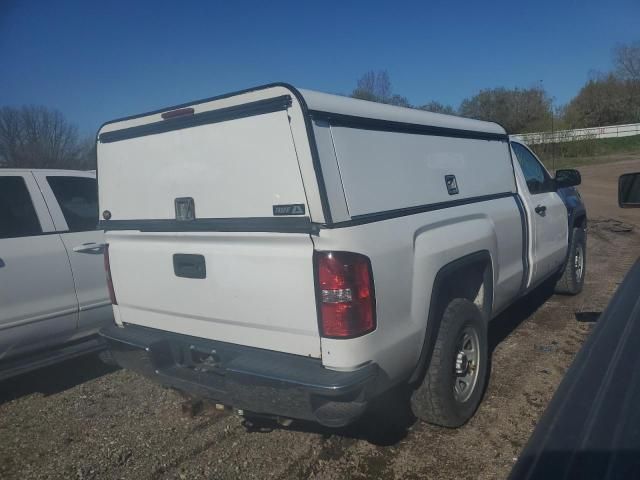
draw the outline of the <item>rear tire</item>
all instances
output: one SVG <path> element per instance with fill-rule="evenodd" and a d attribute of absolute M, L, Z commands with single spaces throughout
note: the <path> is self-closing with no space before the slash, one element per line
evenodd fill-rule
<path fill-rule="evenodd" d="M 557 281 L 554 289 L 555 293 L 571 295 L 575 295 L 581 292 L 583 288 L 586 269 L 586 233 L 584 229 L 580 228 L 574 228 L 570 245 L 569 250 L 567 263 L 561 276 Z"/>
<path fill-rule="evenodd" d="M 463 425 L 473 416 L 481 400 L 486 381 L 488 358 L 488 347 L 486 323 L 478 307 L 467 299 L 457 298 L 450 301 L 443 312 L 437 338 L 428 368 L 420 386 L 412 393 L 411 400 L 412 411 L 416 417 L 424 421 L 441 426 L 454 428 Z"/>

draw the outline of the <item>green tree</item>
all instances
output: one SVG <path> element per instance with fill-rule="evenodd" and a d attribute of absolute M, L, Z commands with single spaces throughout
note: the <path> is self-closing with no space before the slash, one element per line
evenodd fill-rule
<path fill-rule="evenodd" d="M 563 108 L 563 119 L 568 128 L 593 127 L 619 124 L 640 122 L 640 40 L 626 44 L 618 44 L 613 48 L 612 53 L 613 70 L 608 73 L 592 73 L 590 77 L 574 98 Z"/>
<path fill-rule="evenodd" d="M 552 99 L 543 88 L 537 87 L 526 89 L 508 89 L 502 87 L 482 90 L 477 94 L 470 98 L 463 100 L 458 111 L 461 116 L 482 120 L 498 122 L 510 133 L 523 133 L 548 129 L 551 127 L 552 115 Z"/>
<path fill-rule="evenodd" d="M 622 78 L 613 73 L 593 77 L 584 85 L 576 96 L 566 106 L 564 110 L 564 119 L 571 128 L 592 127 L 640 122 L 640 80 Z"/>

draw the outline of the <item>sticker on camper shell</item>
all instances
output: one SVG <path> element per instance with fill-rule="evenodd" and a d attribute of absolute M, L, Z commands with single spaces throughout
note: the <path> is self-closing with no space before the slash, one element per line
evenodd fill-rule
<path fill-rule="evenodd" d="M 289 204 L 287 205 L 273 205 L 273 216 L 299 215 L 305 215 L 305 208 L 304 204 Z"/>
<path fill-rule="evenodd" d="M 445 181 L 446 185 L 449 195 L 454 195 L 459 193 L 457 182 L 455 175 L 446 175 L 445 177 Z"/>

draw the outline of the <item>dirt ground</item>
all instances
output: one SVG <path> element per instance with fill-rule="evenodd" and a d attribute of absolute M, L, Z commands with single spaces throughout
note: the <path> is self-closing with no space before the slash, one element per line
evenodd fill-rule
<path fill-rule="evenodd" d="M 94 356 L 75 360 L 0 383 L 0 479 L 31 479 L 42 478 L 79 479 L 306 478 L 323 479 L 368 478 L 490 479 L 505 478 L 562 377 L 593 325 L 590 321 L 604 308 L 623 276 L 640 251 L 640 210 L 620 210 L 616 203 L 617 175 L 630 171 L 640 171 L 640 159 L 612 163 L 582 167 L 583 185 L 580 189 L 589 209 L 588 262 L 585 291 L 577 297 L 552 296 L 544 291 L 533 292 L 499 317 L 491 324 L 492 369 L 490 382 L 478 414 L 464 427 L 453 431 L 416 422 L 408 412 L 406 398 L 401 392 L 393 395 L 376 415 L 370 414 L 348 429 L 334 431 L 306 423 L 294 422 L 288 429 L 265 423 L 250 425 L 241 418 L 207 408 L 193 417 L 183 412 L 184 397 L 132 373 L 103 366 Z"/>

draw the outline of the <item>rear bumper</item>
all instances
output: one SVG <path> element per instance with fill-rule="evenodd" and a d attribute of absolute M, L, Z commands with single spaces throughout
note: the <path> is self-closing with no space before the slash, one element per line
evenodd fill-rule
<path fill-rule="evenodd" d="M 310 420 L 331 427 L 344 426 L 356 419 L 365 411 L 379 370 L 375 364 L 369 364 L 355 371 L 341 372 L 325 369 L 318 359 L 242 346 L 183 335 L 132 325 L 121 327 L 114 325 L 102 329 L 100 333 L 107 343 L 117 363 L 123 367 L 140 373 L 168 386 L 242 410 L 258 414 Z"/>

